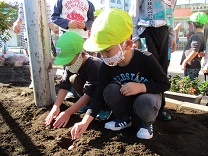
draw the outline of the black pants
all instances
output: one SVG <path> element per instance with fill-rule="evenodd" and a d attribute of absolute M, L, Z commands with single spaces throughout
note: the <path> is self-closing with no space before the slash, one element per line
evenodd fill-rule
<path fill-rule="evenodd" d="M 141 38 L 145 38 L 146 40 L 146 44 L 148 51 L 152 53 L 162 67 L 164 71 L 166 74 L 167 76 L 168 64 L 169 64 L 168 59 L 168 34 L 169 36 L 168 28 L 167 26 L 163 26 L 161 27 L 156 28 L 154 27 L 147 27 L 144 32 L 140 35 Z M 163 110 L 165 105 L 165 99 L 164 92 L 162 98 L 161 110 Z"/>

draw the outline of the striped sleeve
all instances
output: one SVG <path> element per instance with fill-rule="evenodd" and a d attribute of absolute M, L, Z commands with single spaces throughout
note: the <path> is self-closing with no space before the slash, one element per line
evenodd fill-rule
<path fill-rule="evenodd" d="M 47 1 L 46 4 L 46 10 L 48 23 L 52 23 L 51 14 L 52 16 L 52 10 L 50 5 Z"/>
<path fill-rule="evenodd" d="M 20 20 L 24 22 L 24 14 L 23 3 L 21 3 L 23 2 L 19 3 L 18 16 L 18 20 Z"/>

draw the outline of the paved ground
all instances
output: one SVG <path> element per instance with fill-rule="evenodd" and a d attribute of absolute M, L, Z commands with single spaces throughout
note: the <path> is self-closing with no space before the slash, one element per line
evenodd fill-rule
<path fill-rule="evenodd" d="M 175 51 L 173 54 L 172 52 L 170 64 L 168 70 L 168 74 L 171 75 L 175 75 L 177 74 L 183 76 L 183 72 L 184 72 L 181 68 L 180 64 L 181 58 L 183 52 L 182 50 L 179 50 Z M 204 76 L 202 72 L 200 70 L 199 76 L 199 80 L 203 81 L 204 80 Z"/>
<path fill-rule="evenodd" d="M 179 74 L 177 75 L 183 76 L 183 69 L 182 71 L 180 64 L 181 58 L 183 51 L 181 50 L 177 50 L 179 51 L 175 51 L 173 54 L 172 52 L 170 64 L 168 70 L 168 74 L 170 75 L 174 75 Z M 208 96 L 204 96 L 206 97 L 203 97 L 201 103 L 202 105 L 206 105 L 208 101 Z M 200 81 L 204 81 L 204 76 L 202 72 L 200 71 L 199 75 L 199 79 Z M 203 63 L 203 60 L 202 61 Z"/>

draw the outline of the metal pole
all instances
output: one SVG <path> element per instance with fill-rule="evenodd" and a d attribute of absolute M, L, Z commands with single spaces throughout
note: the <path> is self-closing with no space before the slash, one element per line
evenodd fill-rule
<path fill-rule="evenodd" d="M 24 0 L 24 10 L 25 14 L 26 24 L 28 39 L 28 47 L 30 59 L 31 73 L 32 78 L 33 80 L 35 104 L 39 107 L 50 105 L 54 102 L 55 98 L 55 91 L 54 78 L 53 74 L 52 67 L 50 52 L 49 33 L 47 20 L 46 15 L 46 4 L 45 0 Z"/>

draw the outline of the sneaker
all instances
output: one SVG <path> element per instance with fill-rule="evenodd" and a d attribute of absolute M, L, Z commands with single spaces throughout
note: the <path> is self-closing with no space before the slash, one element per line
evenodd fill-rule
<path fill-rule="evenodd" d="M 80 108 L 77 112 L 78 113 L 84 113 L 88 110 L 89 106 L 85 105 L 84 106 Z"/>
<path fill-rule="evenodd" d="M 121 130 L 122 129 L 127 128 L 131 126 L 131 119 L 129 118 L 130 119 L 124 120 L 116 119 L 112 121 L 106 123 L 104 127 L 104 128 L 109 129 L 115 131 Z"/>
<path fill-rule="evenodd" d="M 153 136 L 153 128 L 152 124 L 150 125 L 141 125 L 138 132 L 137 133 L 137 138 L 144 139 L 151 139 Z"/>
<path fill-rule="evenodd" d="M 157 118 L 162 121 L 170 121 L 171 120 L 171 116 L 166 112 L 159 111 L 158 116 Z"/>
<path fill-rule="evenodd" d="M 33 82 L 31 82 L 29 86 L 29 89 L 33 89 Z"/>
<path fill-rule="evenodd" d="M 97 116 L 97 118 L 99 118 L 101 120 L 105 120 L 109 119 L 110 115 L 111 117 L 112 111 L 108 110 L 102 110 L 104 109 L 100 110 L 100 111 Z"/>

